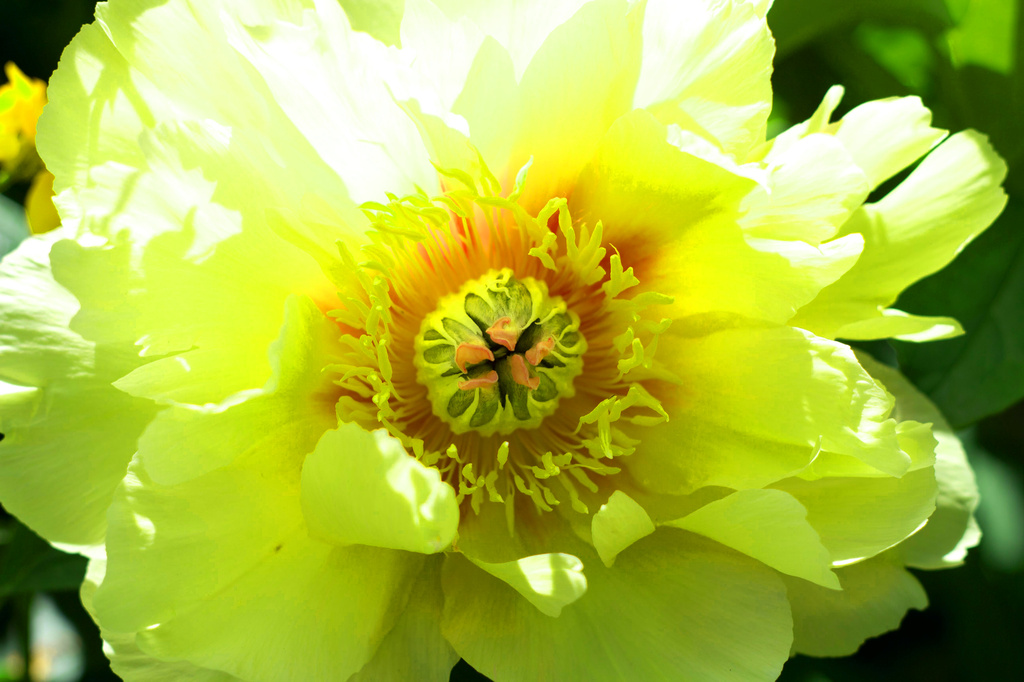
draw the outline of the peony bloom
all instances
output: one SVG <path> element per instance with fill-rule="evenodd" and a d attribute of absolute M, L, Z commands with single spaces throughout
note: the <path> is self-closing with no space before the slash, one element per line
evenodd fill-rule
<path fill-rule="evenodd" d="M 773 679 L 792 652 L 843 656 L 927 602 L 907 568 L 954 566 L 977 540 L 974 481 L 958 442 L 934 407 L 898 374 L 836 339 L 935 339 L 960 332 L 954 319 L 915 317 L 890 307 L 904 287 L 944 266 L 1000 213 L 1005 166 L 981 134 L 938 131 L 916 97 L 871 102 L 832 121 L 842 90 L 833 89 L 810 120 L 766 141 L 773 45 L 765 20 L 768 0 L 405 1 L 400 28 L 389 4 L 350 3 L 356 30 L 336 0 L 110 0 L 64 53 L 40 127 L 39 149 L 55 177 L 63 228 L 28 240 L 2 262 L 0 347 L 0 500 L 48 541 L 92 559 L 81 597 L 100 626 L 114 670 L 131 680 L 444 680 L 460 656 L 494 680 Z M 920 160 L 898 187 L 866 204 L 874 189 Z"/>
<path fill-rule="evenodd" d="M 28 77 L 12 62 L 7 62 L 4 69 L 8 82 L 0 87 L 0 184 L 25 175 L 30 176 L 38 164 L 34 146 L 38 119 L 46 102 L 46 86 L 42 81 Z"/>
<path fill-rule="evenodd" d="M 32 181 L 26 197 L 26 219 L 31 232 L 40 233 L 56 228 L 59 224 L 59 217 L 53 204 L 53 176 L 42 165 L 35 148 L 37 121 L 46 103 L 46 84 L 42 81 L 28 77 L 11 61 L 4 65 L 8 83 L 0 87 L 0 190 L 11 183 L 23 180 Z"/>

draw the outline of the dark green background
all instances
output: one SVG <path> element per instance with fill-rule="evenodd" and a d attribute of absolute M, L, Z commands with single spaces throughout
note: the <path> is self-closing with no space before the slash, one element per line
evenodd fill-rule
<path fill-rule="evenodd" d="M 876 343 L 865 347 L 882 360 L 897 364 L 940 408 L 963 434 L 984 495 L 979 515 L 985 537 L 981 548 L 972 551 L 965 566 L 952 571 L 917 572 L 933 603 L 926 612 L 910 612 L 900 630 L 867 642 L 855 656 L 836 660 L 798 657 L 788 662 L 781 679 L 802 682 L 859 680 L 942 681 L 1019 679 L 1024 641 L 1024 451 L 1024 235 L 1024 17 L 1019 0 L 776 0 L 769 18 L 778 44 L 772 133 L 810 116 L 831 84 L 846 85 L 846 94 L 837 116 L 866 100 L 917 93 L 935 113 L 935 124 L 953 131 L 973 127 L 987 134 L 1011 167 L 1006 186 L 1011 201 L 1002 217 L 948 268 L 910 288 L 896 305 L 908 312 L 956 316 L 968 332 L 960 338 L 928 344 Z M 0 521 L 0 641 L 11 631 L 26 635 L 28 607 L 36 591 L 49 591 L 86 642 L 86 680 L 114 679 L 101 653 L 98 634 L 78 602 L 75 589 L 84 571 L 84 560 L 56 552 L 4 513 Z M 63 47 L 92 13 L 93 0 L 3 0 L 0 9 L 0 62 L 13 60 L 30 76 L 48 78 Z M 452 680 L 484 680 L 463 663 L 454 670 Z"/>

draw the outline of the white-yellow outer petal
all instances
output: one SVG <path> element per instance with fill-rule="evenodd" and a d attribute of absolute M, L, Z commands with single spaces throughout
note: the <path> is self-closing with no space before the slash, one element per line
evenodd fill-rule
<path fill-rule="evenodd" d="M 583 596 L 587 588 L 587 581 L 583 571 L 583 564 L 577 557 L 562 553 L 529 556 L 515 561 L 500 563 L 490 563 L 467 557 L 474 565 L 509 585 L 545 615 L 556 618 L 561 614 L 563 608 Z"/>
<path fill-rule="evenodd" d="M 429 554 L 442 551 L 452 543 L 458 528 L 459 512 L 454 490 L 442 481 L 437 469 L 424 466 L 407 452 L 395 438 L 380 430 L 371 433 L 353 424 L 346 424 L 324 434 L 303 465 L 301 482 L 303 511 L 312 533 L 338 545 L 360 544 Z"/>
<path fill-rule="evenodd" d="M 664 524 L 703 535 L 754 558 L 783 573 L 801 578 L 831 589 L 840 589 L 839 581 L 831 569 L 828 550 L 823 546 L 817 533 L 807 520 L 807 511 L 792 496 L 777 490 L 744 490 L 710 503 L 683 518 Z"/>
<path fill-rule="evenodd" d="M 635 542 L 655 531 L 655 525 L 643 508 L 628 495 L 620 490 L 616 490 L 594 515 L 592 522 L 592 537 L 595 548 L 603 563 L 608 567 L 612 566 L 617 555 Z"/>
<path fill-rule="evenodd" d="M 829 338 L 846 338 L 864 321 L 882 317 L 884 309 L 909 285 L 945 266 L 975 237 L 992 223 L 1005 205 L 1006 195 L 1000 186 L 1006 174 L 1006 165 L 982 134 L 966 130 L 951 137 L 926 157 L 904 182 L 878 202 L 866 205 L 854 213 L 840 234 L 860 233 L 865 239 L 864 251 L 855 265 L 838 281 L 822 290 L 816 299 L 801 309 L 790 323 Z M 886 326 L 875 333 L 922 334 L 926 329 Z M 934 318 L 935 323 L 946 325 L 944 318 Z M 854 338 L 872 338 L 858 333 Z"/>
<path fill-rule="evenodd" d="M 764 128 L 771 105 L 771 77 L 774 46 L 761 6 L 739 0 L 649 0 L 645 11 L 643 65 L 633 102 L 634 106 L 651 110 L 665 123 L 677 123 L 682 127 L 702 134 L 739 158 L 744 158 L 750 148 L 764 141 Z"/>

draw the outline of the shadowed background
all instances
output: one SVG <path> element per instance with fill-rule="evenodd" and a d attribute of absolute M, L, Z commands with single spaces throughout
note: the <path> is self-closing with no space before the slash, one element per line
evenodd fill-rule
<path fill-rule="evenodd" d="M 965 566 L 951 571 L 915 572 L 931 597 L 928 611 L 908 613 L 900 630 L 867 642 L 855 656 L 842 659 L 793 658 L 780 679 L 792 682 L 838 682 L 869 679 L 948 681 L 1016 678 L 1021 668 L 1020 644 L 1024 641 L 1024 360 L 1024 9 L 1022 0 L 776 0 L 768 19 L 777 41 L 771 135 L 810 116 L 831 84 L 843 84 L 847 90 L 836 119 L 858 103 L 884 97 L 917 94 L 935 114 L 935 125 L 955 131 L 973 127 L 987 134 L 1010 168 L 1005 188 L 1011 197 L 1002 217 L 947 268 L 907 290 L 895 306 L 915 314 L 956 316 L 968 332 L 960 338 L 925 344 L 877 342 L 861 346 L 884 362 L 897 366 L 938 405 L 963 437 L 983 495 L 978 518 L 985 534 L 981 547 L 971 551 Z M 0 680 L 113 680 L 96 630 L 78 601 L 77 590 L 86 566 L 82 558 L 58 553 L 0 509 Z M 12 60 L 29 76 L 48 80 L 65 45 L 91 16 L 95 0 L 3 0 L 0 9 L 0 64 Z M 486 679 L 461 662 L 452 673 L 452 681 Z M 17 219 L 9 202 L 0 204 L 0 224 Z M 21 202 L 24 189 L 12 188 L 7 197 Z M 905 172 L 878 190 L 880 196 L 905 176 Z"/>

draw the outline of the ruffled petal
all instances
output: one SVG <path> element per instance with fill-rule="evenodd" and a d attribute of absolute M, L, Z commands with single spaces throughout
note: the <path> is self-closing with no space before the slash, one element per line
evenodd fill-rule
<path fill-rule="evenodd" d="M 135 449 L 138 436 L 155 411 L 148 401 L 134 399 L 114 389 L 109 383 L 136 363 L 130 352 L 91 343 L 68 327 L 79 306 L 74 297 L 53 278 L 49 263 L 51 250 L 68 233 L 65 229 L 24 240 L 17 250 L 5 256 L 0 267 L 0 307 L 4 311 L 0 331 L 0 431 L 5 435 L 0 445 L 0 492 L 6 508 L 51 542 L 83 547 L 102 541 L 106 526 L 105 511 Z"/>
<path fill-rule="evenodd" d="M 570 204 L 574 217 L 585 219 L 588 223 L 605 222 L 605 240 L 618 245 L 653 237 L 670 239 L 717 216 L 736 218 L 739 213 L 739 203 L 755 186 L 755 181 L 739 174 L 736 170 L 701 157 L 700 150 L 691 146 L 680 148 L 687 138 L 677 134 L 679 145 L 674 144 L 673 130 L 645 111 L 634 111 L 619 118 L 603 136 L 592 160 L 579 176 Z M 649 218 L 643 211 L 657 211 Z"/>
<path fill-rule="evenodd" d="M 630 110 L 630 101 L 640 67 L 641 47 L 639 5 L 631 8 L 622 0 L 597 0 L 583 6 L 570 20 L 552 31 L 533 57 L 520 82 L 520 103 L 517 132 L 508 168 L 513 174 L 532 158 L 533 162 L 520 203 L 529 211 L 538 212 L 551 197 L 568 196 L 579 172 L 592 157 L 604 133 L 618 117 Z"/>
<path fill-rule="evenodd" d="M 743 199 L 758 186 L 751 178 L 738 174 L 739 168 L 720 165 L 698 145 L 676 146 L 687 141 L 646 112 L 635 111 L 619 119 L 604 137 L 594 159 L 581 174 L 569 205 L 574 217 L 593 225 L 602 221 L 605 238 L 633 268 L 641 288 L 673 296 L 674 302 L 658 310 L 664 316 L 676 318 L 708 312 L 725 312 L 782 323 L 852 266 L 861 251 L 859 237 L 836 240 L 819 248 L 800 242 L 746 240 L 738 223 Z"/>
<path fill-rule="evenodd" d="M 452 487 L 442 481 L 436 469 L 427 467 L 408 454 L 399 441 L 382 430 L 371 433 L 352 423 L 324 434 L 314 450 L 304 461 L 302 473 L 302 502 L 305 517 L 312 533 L 334 544 L 343 545 L 361 544 L 428 554 L 439 552 L 450 546 L 458 530 L 459 510 Z"/>
<path fill-rule="evenodd" d="M 904 97 L 879 100 L 861 104 L 850 111 L 838 122 L 830 128 L 838 141 L 842 143 L 865 174 L 872 190 L 923 156 L 946 136 L 946 131 L 931 127 L 932 112 L 926 108 L 918 97 Z"/>
<path fill-rule="evenodd" d="M 385 44 L 394 45 L 399 42 L 400 27 L 403 22 L 404 6 L 408 3 L 404 0 L 341 0 L 340 3 L 344 9 L 354 30 L 363 31 L 371 35 Z"/>
<path fill-rule="evenodd" d="M 974 514 L 979 502 L 979 494 L 973 471 L 970 467 L 963 446 L 937 408 L 904 377 L 898 372 L 859 353 L 858 359 L 871 374 L 883 381 L 887 388 L 896 398 L 896 418 L 931 424 L 931 431 L 936 440 L 934 468 L 937 486 L 936 509 L 922 529 L 900 544 L 899 551 L 904 563 L 915 568 L 934 569 L 958 565 L 963 562 L 968 549 L 977 545 L 981 536 Z"/>
<path fill-rule="evenodd" d="M 57 245 L 52 256 L 55 276 L 82 301 L 82 312 L 75 318 L 75 329 L 90 340 L 132 348 L 146 356 L 166 356 L 136 369 L 117 385 L 130 394 L 169 403 L 201 404 L 220 401 L 238 391 L 260 387 L 270 375 L 266 349 L 277 333 L 282 318 L 266 311 L 283 309 L 286 298 L 293 293 L 309 293 L 326 309 L 333 307 L 334 289 L 310 258 L 258 224 L 241 231 L 235 214 L 220 205 L 183 194 L 173 206 L 157 199 L 162 188 L 167 197 L 175 179 L 166 174 L 143 174 L 131 196 L 124 198 L 127 206 L 110 227 L 118 231 L 150 214 L 149 225 L 166 220 L 167 230 L 135 242 L 123 234 L 107 245 L 86 247 L 69 241 Z M 95 267 L 108 275 L 101 281 L 90 274 Z M 240 231 L 224 233 L 225 225 Z"/>
<path fill-rule="evenodd" d="M 555 28 L 568 21 L 585 4 L 587 0 L 432 0 L 435 4 L 454 20 L 466 18 L 473 22 L 483 33 L 495 39 L 510 55 L 514 68 L 515 80 L 520 80 L 537 51 Z"/>
<path fill-rule="evenodd" d="M 925 316 L 913 315 L 894 308 L 880 309 L 880 315 L 847 324 L 842 327 L 841 334 L 844 339 L 865 340 L 883 338 L 893 338 L 904 341 L 915 342 L 925 342 L 955 337 L 965 333 L 961 325 L 955 318 L 936 316 Z M 850 302 L 845 306 L 836 306 L 832 313 L 839 318 L 845 312 L 854 316 L 864 313 L 864 306 L 856 302 Z"/>
<path fill-rule="evenodd" d="M 770 164 L 775 162 L 784 155 L 805 136 L 828 131 L 831 118 L 842 99 L 846 89 L 839 85 L 834 85 L 829 88 L 818 107 L 810 118 L 783 131 L 777 136 L 751 151 L 747 161 L 760 161 Z"/>
<path fill-rule="evenodd" d="M 594 515 L 592 522 L 592 540 L 596 550 L 603 563 L 608 567 L 612 566 L 618 554 L 637 541 L 655 531 L 655 526 L 645 510 L 628 495 L 620 490 L 616 490 Z"/>
<path fill-rule="evenodd" d="M 72 295 L 55 281 L 50 270 L 49 255 L 54 244 L 67 236 L 66 229 L 23 240 L 15 250 L 3 257 L 0 283 L 4 314 L 1 341 L 4 361 L 2 377 L 7 381 L 28 386 L 51 383 L 62 377 L 74 377 L 92 374 L 95 348 L 67 327 L 78 309 L 78 303 Z"/>
<path fill-rule="evenodd" d="M 175 485 L 240 460 L 249 465 L 262 465 L 293 480 L 297 480 L 304 456 L 313 449 L 321 433 L 337 426 L 335 407 L 337 392 L 322 369 L 334 363 L 340 353 L 339 330 L 309 299 L 295 296 L 287 300 L 280 337 L 271 345 L 268 353 L 273 372 L 264 387 L 232 395 L 222 403 L 201 406 L 175 405 L 161 412 L 146 429 L 139 441 L 139 452 L 151 477 L 161 485 Z"/>
<path fill-rule="evenodd" d="M 239 682 L 239 678 L 223 672 L 199 667 L 186 661 L 162 661 L 141 651 L 135 641 L 135 633 L 113 633 L 100 625 L 100 632 L 104 646 L 104 653 L 110 661 L 111 669 L 121 678 L 135 682 Z M 88 569 L 80 590 L 80 599 L 93 620 L 97 619 L 93 604 L 95 593 L 106 572 L 106 558 L 95 558 L 89 561 Z"/>
<path fill-rule="evenodd" d="M 1006 197 L 1000 185 L 1006 173 L 1006 166 L 982 135 L 968 130 L 953 136 L 931 153 L 908 178 L 879 202 L 866 205 L 855 213 L 841 231 L 846 234 L 861 233 L 865 240 L 864 252 L 854 267 L 837 282 L 824 289 L 814 301 L 800 310 L 790 323 L 829 338 L 874 338 L 892 331 L 892 327 L 870 330 L 856 325 L 864 320 L 883 317 L 885 308 L 909 285 L 945 266 L 968 243 L 992 222 L 1005 205 Z"/>
<path fill-rule="evenodd" d="M 425 562 L 405 608 L 378 648 L 373 658 L 348 682 L 376 682 L 380 680 L 421 680 L 425 682 L 445 682 L 449 680 L 451 669 L 459 661 L 459 656 L 443 636 L 440 629 L 443 606 L 443 595 L 440 578 L 443 558 L 438 557 Z"/>
<path fill-rule="evenodd" d="M 569 547 L 586 561 L 587 593 L 554 619 L 542 613 L 510 587 L 458 556 L 449 557 L 444 570 L 445 608 L 442 629 L 459 654 L 483 674 L 497 680 L 576 679 L 600 680 L 651 679 L 774 680 L 788 655 L 791 639 L 791 622 L 784 590 L 775 572 L 746 557 L 694 535 L 665 528 L 637 542 L 619 555 L 613 568 L 606 568 L 591 548 Z"/>
<path fill-rule="evenodd" d="M 108 570 L 94 598 L 95 611 L 102 626 L 116 633 L 138 633 L 135 640 L 142 651 L 161 660 L 183 660 L 250 680 L 347 678 L 369 661 L 401 612 L 423 562 L 419 555 L 364 547 L 338 548 L 310 539 L 305 531 L 297 485 L 257 470 L 227 467 L 175 486 L 161 486 L 149 477 L 137 459 L 109 511 Z"/>
<path fill-rule="evenodd" d="M 772 486 L 791 494 L 807 509 L 807 517 L 828 550 L 834 565 L 844 565 L 874 556 L 906 539 L 921 528 L 935 509 L 936 487 L 934 470 L 929 466 L 905 474 L 900 478 L 871 476 L 855 477 L 834 476 L 811 481 L 795 478 L 780 482 Z"/>
<path fill-rule="evenodd" d="M 54 188 L 58 194 L 68 189 L 89 187 L 99 165 L 114 175 L 125 177 L 144 162 L 137 140 L 144 127 L 152 123 L 151 107 L 146 105 L 132 81 L 128 64 L 112 43 L 99 23 L 85 25 L 63 53 L 59 68 L 50 79 L 48 86 L 49 101 L 39 120 L 37 148 L 48 170 L 55 175 Z M 63 205 L 58 204 L 65 226 L 70 218 Z M 161 97 L 158 104 L 165 105 L 167 100 Z"/>
<path fill-rule="evenodd" d="M 463 88 L 453 106 L 451 111 L 464 117 L 469 125 L 470 138 L 491 169 L 501 173 L 503 169 L 510 175 L 503 180 L 507 186 L 513 180 L 518 169 L 511 169 L 509 160 L 515 140 L 512 133 L 518 128 L 520 94 L 511 56 L 494 38 L 488 37 L 482 44 L 474 59 Z"/>
<path fill-rule="evenodd" d="M 206 143 L 220 157 L 218 164 L 203 160 L 207 176 L 216 181 L 218 200 L 233 208 L 247 205 L 260 220 L 266 205 L 281 205 L 312 191 L 345 207 L 344 217 L 359 227 L 365 224 L 342 181 L 274 100 L 251 65 L 232 48 L 227 38 L 241 21 L 254 26 L 285 16 L 293 18 L 302 14 L 300 3 L 243 3 L 225 12 L 218 4 L 181 2 L 141 8 L 129 2 L 99 7 L 97 24 L 87 26 L 63 54 L 63 67 L 50 82 L 52 100 L 39 124 L 43 133 L 40 152 L 57 177 L 58 204 L 65 225 L 110 235 L 117 231 L 109 222 L 123 215 L 137 245 L 164 222 L 134 218 L 124 199 L 137 190 L 144 193 L 147 181 L 138 179 L 153 170 L 153 161 L 169 149 L 192 150 Z M 185 135 L 153 145 L 146 140 L 152 131 L 160 129 L 185 129 Z M 177 40 L 168 43 L 155 37 L 175 30 Z M 387 100 L 396 117 L 410 125 L 393 101 Z M 353 129 L 339 120 L 340 110 L 333 119 L 340 129 Z M 172 207 L 176 197 L 156 194 L 156 200 L 166 197 Z M 185 213 L 195 200 L 180 202 Z M 195 49 L 180 51 L 180 43 L 194 45 Z M 169 184 L 172 193 L 182 182 Z"/>
<path fill-rule="evenodd" d="M 704 135 L 738 158 L 743 158 L 751 147 L 762 142 L 772 97 L 770 81 L 775 46 L 761 6 L 742 0 L 720 0 L 714 3 L 703 0 L 651 0 L 647 3 L 643 34 L 643 64 L 633 103 L 637 107 L 650 109 L 661 120 Z"/>
<path fill-rule="evenodd" d="M 664 390 L 654 390 L 671 418 L 668 423 L 635 433 L 642 442 L 633 456 L 619 460 L 641 485 L 664 492 L 687 493 L 707 485 L 754 489 L 801 471 L 820 450 L 843 453 L 897 476 L 907 470 L 911 460 L 899 449 L 895 422 L 888 418 L 894 402 L 860 366 L 848 347 L 789 328 L 737 328 L 718 331 L 713 328 L 691 337 L 682 336 L 683 324 L 659 338 L 659 357 L 680 385 L 666 384 Z"/>
<path fill-rule="evenodd" d="M 682 518 L 665 524 L 702 535 L 756 559 L 783 573 L 804 579 L 827 588 L 840 589 L 839 582 L 831 569 L 829 554 L 814 529 L 808 522 L 806 509 L 793 497 L 776 490 L 744 490 L 710 503 Z"/>
<path fill-rule="evenodd" d="M 897 627 L 908 609 L 924 609 L 928 603 L 924 590 L 914 576 L 885 556 L 837 570 L 842 591 L 829 590 L 807 582 L 790 578 L 785 579 L 793 614 L 794 652 L 815 656 L 844 656 L 854 653 L 867 638 L 877 636 Z"/>
<path fill-rule="evenodd" d="M 387 88 L 388 72 L 401 68 L 395 53 L 368 36 L 352 30 L 338 2 L 313 0 L 314 11 L 298 9 L 289 13 L 278 13 L 258 24 L 235 22 L 225 26 L 228 44 L 235 48 L 265 85 L 253 90 L 266 93 L 346 185 L 354 201 L 383 200 L 385 192 L 410 193 L 418 186 L 436 193 L 438 179 L 412 122 L 406 117 Z"/>
<path fill-rule="evenodd" d="M 394 84 L 402 90 L 395 93 L 399 100 L 413 95 L 425 110 L 434 115 L 445 117 L 462 90 L 468 73 L 473 67 L 474 58 L 486 36 L 472 21 L 464 17 L 452 19 L 429 0 L 405 0 L 404 18 L 401 29 L 402 52 L 410 53 L 408 58 L 416 75 Z"/>
<path fill-rule="evenodd" d="M 766 186 L 756 188 L 743 202 L 745 213 L 738 221 L 748 236 L 769 239 L 800 239 L 815 245 L 834 236 L 852 213 L 867 196 L 869 187 L 864 174 L 843 145 L 830 135 L 814 134 L 802 138 L 785 151 L 770 158 L 767 168 Z"/>
<path fill-rule="evenodd" d="M 582 563 L 576 556 L 562 553 L 533 555 L 505 563 L 489 563 L 467 556 L 470 562 L 482 570 L 505 583 L 546 616 L 557 618 L 565 607 L 573 603 L 585 594 L 587 585 Z"/>
<path fill-rule="evenodd" d="M 873 189 L 923 156 L 946 136 L 946 131 L 930 127 L 932 115 L 918 97 L 889 98 L 861 104 L 850 111 L 838 122 L 831 122 L 831 118 L 843 97 L 844 87 L 836 85 L 829 89 L 818 108 L 811 118 L 784 131 L 755 152 L 752 157 L 763 157 L 766 162 L 774 163 L 787 154 L 804 138 L 820 133 L 832 136 L 843 146 L 866 177 L 869 189 Z"/>
<path fill-rule="evenodd" d="M 937 491 L 934 466 L 936 442 L 929 425 L 906 419 L 907 415 L 894 410 L 894 419 L 901 419 L 896 428 L 900 454 L 909 462 L 906 472 L 884 472 L 862 460 L 826 452 L 821 453 L 811 465 L 796 477 L 775 483 L 772 487 L 791 493 L 807 510 L 809 521 L 818 533 L 835 566 L 852 564 L 876 555 L 904 541 L 921 530 L 934 510 Z"/>

